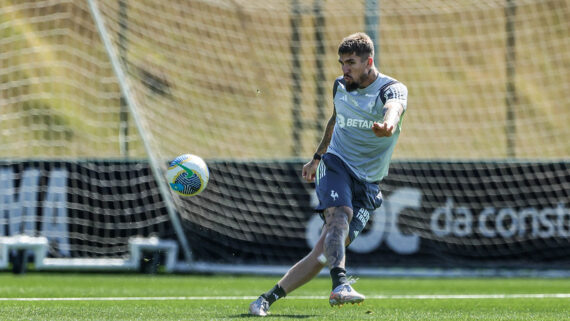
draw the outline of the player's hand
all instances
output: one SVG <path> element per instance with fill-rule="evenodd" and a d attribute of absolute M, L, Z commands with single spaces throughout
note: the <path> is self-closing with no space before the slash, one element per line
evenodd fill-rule
<path fill-rule="evenodd" d="M 313 182 L 315 178 L 316 171 L 318 166 L 319 160 L 314 159 L 304 165 L 302 171 L 302 177 L 308 182 Z"/>
<path fill-rule="evenodd" d="M 374 133 L 377 137 L 388 137 L 392 136 L 394 130 L 394 126 L 392 125 L 389 126 L 386 122 L 381 123 L 375 122 L 374 122 L 372 126 L 372 129 Z"/>

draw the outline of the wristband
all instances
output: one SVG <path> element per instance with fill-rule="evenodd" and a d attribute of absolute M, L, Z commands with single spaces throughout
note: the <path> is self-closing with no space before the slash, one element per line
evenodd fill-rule
<path fill-rule="evenodd" d="M 316 153 L 313 155 L 313 160 L 321 160 L 322 156 L 320 154 Z"/>

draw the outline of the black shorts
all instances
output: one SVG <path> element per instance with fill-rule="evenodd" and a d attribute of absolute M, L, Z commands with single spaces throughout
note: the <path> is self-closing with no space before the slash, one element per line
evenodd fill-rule
<path fill-rule="evenodd" d="M 329 153 L 325 153 L 317 168 L 315 183 L 317 196 L 319 200 L 319 204 L 316 209 L 324 220 L 322 212 L 326 209 L 332 207 L 347 206 L 353 209 L 353 217 L 349 225 L 349 238 L 351 243 L 364 228 L 368 221 L 371 213 L 382 204 L 382 195 L 378 184 L 359 180 L 349 167 L 337 156 Z"/>

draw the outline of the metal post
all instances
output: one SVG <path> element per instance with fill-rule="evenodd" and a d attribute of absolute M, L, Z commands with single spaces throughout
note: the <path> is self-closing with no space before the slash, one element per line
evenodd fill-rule
<path fill-rule="evenodd" d="M 516 46 L 515 27 L 514 23 L 516 12 L 516 5 L 515 0 L 506 0 L 505 14 L 506 18 L 505 30 L 506 32 L 506 52 L 505 56 L 506 70 L 506 135 L 506 151 L 507 157 L 512 158 L 516 157 L 516 121 L 515 108 L 518 100 L 515 82 L 516 71 L 515 67 L 516 61 Z"/>
<path fill-rule="evenodd" d="M 379 18 L 379 0 L 366 0 L 365 7 L 365 32 L 369 35 L 372 40 L 374 44 L 375 58 L 375 63 L 378 67 L 380 63 L 380 47 L 378 33 L 380 16 Z"/>
<path fill-rule="evenodd" d="M 301 43 L 299 29 L 301 22 L 301 10 L 298 0 L 292 0 L 291 25 L 291 39 L 290 48 L 292 59 L 292 69 L 291 73 L 292 89 L 292 116 L 293 120 L 292 137 L 292 152 L 293 156 L 299 156 L 302 148 L 300 136 L 303 129 L 303 123 L 301 119 L 301 107 L 302 97 L 301 74 L 300 47 Z"/>
<path fill-rule="evenodd" d="M 173 201 L 172 196 L 161 169 L 162 165 L 153 153 L 147 134 L 143 129 L 144 127 L 142 118 L 139 114 L 139 107 L 133 95 L 125 73 L 118 59 L 97 4 L 97 0 L 88 0 L 89 7 L 96 26 L 120 86 L 121 92 L 125 100 L 127 106 L 132 116 L 140 135 L 149 159 L 149 164 L 161 195 L 163 197 L 166 208 L 184 255 L 187 262 L 191 264 L 192 258 L 192 252 L 185 235 Z"/>
<path fill-rule="evenodd" d="M 119 50 L 119 56 L 124 66 L 127 66 L 127 38 L 126 34 L 128 30 L 127 0 L 119 0 L 119 30 L 118 34 Z M 129 156 L 128 135 L 129 124 L 128 109 L 125 97 L 121 95 L 120 102 L 120 116 L 119 133 L 120 153 L 124 158 Z"/>
<path fill-rule="evenodd" d="M 325 84 L 326 78 L 323 58 L 325 55 L 324 32 L 326 25 L 325 17 L 322 13 L 322 6 L 323 0 L 314 0 L 314 18 L 316 47 L 315 60 L 316 69 L 315 84 L 316 91 L 315 96 L 315 103 L 317 110 L 317 119 L 316 123 L 317 127 L 317 132 L 320 133 L 324 132 L 324 125 L 326 101 L 326 93 Z M 317 134 L 317 140 L 321 140 Z"/>

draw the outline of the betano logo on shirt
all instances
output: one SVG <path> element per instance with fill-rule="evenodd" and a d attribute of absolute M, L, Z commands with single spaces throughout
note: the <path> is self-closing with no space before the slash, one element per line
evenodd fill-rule
<path fill-rule="evenodd" d="M 336 119 L 337 123 L 340 128 L 350 127 L 357 128 L 372 128 L 374 121 L 361 119 L 353 118 L 346 118 L 342 115 L 341 114 L 337 114 Z"/>

